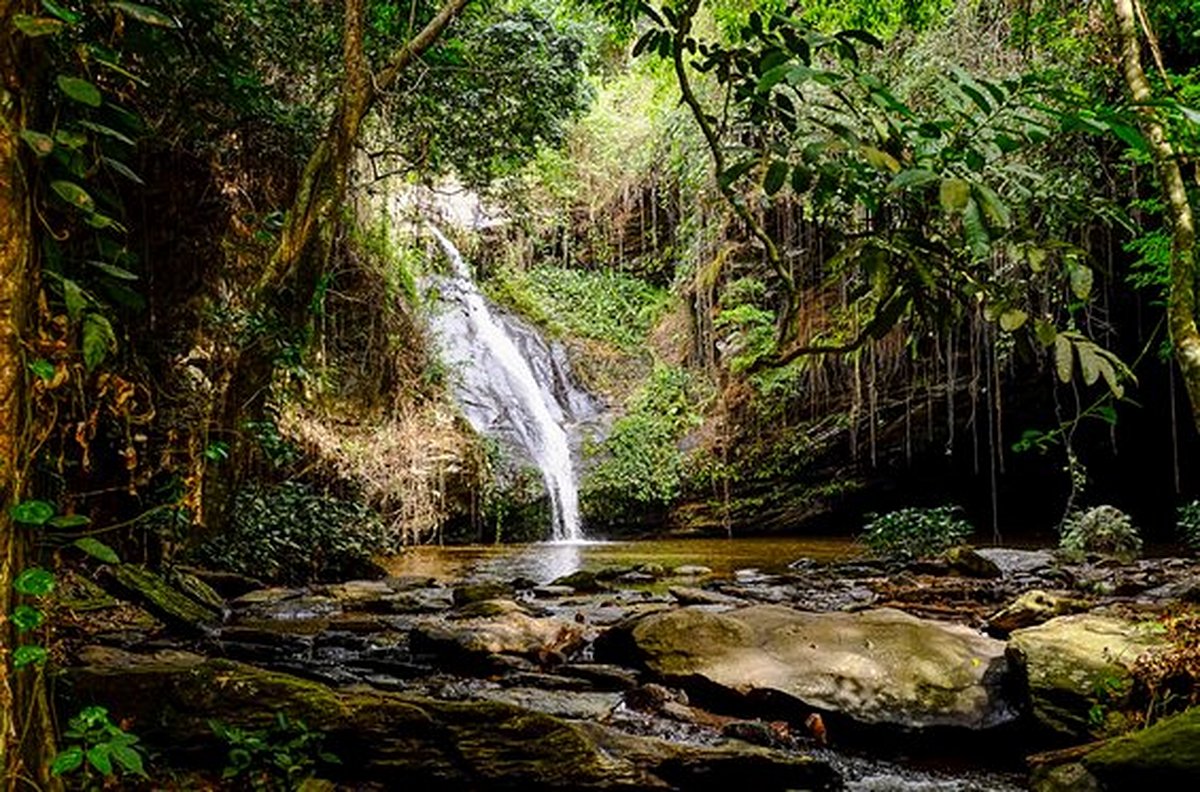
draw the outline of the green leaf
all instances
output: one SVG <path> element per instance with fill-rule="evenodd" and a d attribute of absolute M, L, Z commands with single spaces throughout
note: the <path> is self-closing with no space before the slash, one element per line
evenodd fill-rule
<path fill-rule="evenodd" d="M 1052 323 L 1040 319 L 1035 321 L 1034 330 L 1036 339 L 1046 348 L 1055 343 L 1057 335 L 1057 331 Z"/>
<path fill-rule="evenodd" d="M 138 751 L 125 745 L 117 744 L 113 744 L 111 749 L 112 757 L 122 769 L 126 772 L 141 776 L 145 776 L 142 758 Z"/>
<path fill-rule="evenodd" d="M 40 665 L 45 663 L 49 656 L 48 652 L 44 647 L 37 645 L 22 645 L 13 650 L 12 655 L 12 664 L 14 668 L 19 669 L 31 665 Z"/>
<path fill-rule="evenodd" d="M 911 168 L 902 171 L 895 176 L 886 188 L 890 191 L 896 191 L 923 186 L 938 180 L 938 176 L 933 171 L 923 168 Z"/>
<path fill-rule="evenodd" d="M 19 136 L 35 153 L 39 158 L 49 155 L 54 150 L 54 140 L 47 134 L 27 129 L 20 131 Z"/>
<path fill-rule="evenodd" d="M 1102 364 L 1107 365 L 1103 363 L 1100 357 L 1095 353 L 1093 345 L 1088 343 L 1078 343 L 1076 348 L 1085 384 L 1089 386 L 1094 384 L 1099 379 L 1100 373 L 1099 369 Z"/>
<path fill-rule="evenodd" d="M 1025 324 L 1028 318 L 1028 314 L 1022 310 L 1016 309 L 1009 309 L 1000 314 L 999 321 L 1000 327 L 1006 332 L 1013 332 Z"/>
<path fill-rule="evenodd" d="M 44 623 L 45 617 L 43 613 L 38 609 L 26 604 L 19 604 L 13 611 L 10 616 L 10 620 L 14 625 L 19 633 L 27 632 L 35 629 Z"/>
<path fill-rule="evenodd" d="M 1069 267 L 1069 278 L 1071 291 L 1079 300 L 1086 300 L 1089 296 L 1093 287 L 1094 274 L 1091 268 L 1083 264 L 1075 263 Z"/>
<path fill-rule="evenodd" d="M 55 506 L 43 500 L 29 500 L 14 504 L 9 510 L 10 516 L 15 522 L 28 525 L 44 525 L 56 512 Z"/>
<path fill-rule="evenodd" d="M 64 278 L 62 282 L 64 291 L 64 301 L 68 312 L 68 316 L 72 322 L 78 321 L 87 305 L 88 301 L 82 289 L 76 281 L 70 279 Z"/>
<path fill-rule="evenodd" d="M 86 135 L 78 131 L 67 129 L 60 129 L 55 132 L 54 138 L 55 142 L 64 147 L 73 150 L 79 149 L 87 143 L 88 139 Z"/>
<path fill-rule="evenodd" d="M 39 358 L 29 363 L 28 366 L 31 372 L 46 382 L 53 380 L 55 373 L 55 366 L 47 360 Z"/>
<path fill-rule="evenodd" d="M 51 182 L 51 189 L 68 203 L 84 211 L 94 211 L 95 204 L 91 196 L 81 187 L 73 182 L 61 180 Z"/>
<path fill-rule="evenodd" d="M 95 267 L 111 277 L 126 281 L 134 281 L 138 280 L 139 276 L 122 267 L 106 262 L 94 260 L 89 260 L 88 264 Z"/>
<path fill-rule="evenodd" d="M 881 171 L 889 171 L 893 173 L 898 173 L 901 169 L 901 165 L 895 157 L 888 153 L 875 147 L 863 144 L 860 148 L 860 152 L 865 160 L 872 166 Z"/>
<path fill-rule="evenodd" d="M 970 199 L 970 185 L 966 180 L 959 178 L 948 178 L 941 181 L 939 192 L 939 200 L 943 209 L 947 213 L 955 213 L 964 211 Z"/>
<path fill-rule="evenodd" d="M 56 34 L 65 26 L 63 21 L 44 17 L 37 17 L 26 14 L 15 14 L 12 18 L 12 24 L 20 32 L 31 37 L 36 37 Z"/>
<path fill-rule="evenodd" d="M 135 146 L 136 142 L 126 135 L 108 126 L 85 120 L 76 121 L 80 126 L 104 136 L 117 140 L 130 146 Z"/>
<path fill-rule="evenodd" d="M 68 24 L 74 24 L 80 21 L 80 15 L 60 5 L 52 0 L 41 0 L 41 4 L 44 9 L 54 16 Z"/>
<path fill-rule="evenodd" d="M 723 189 L 727 188 L 732 185 L 743 175 L 753 168 L 757 162 L 755 159 L 748 159 L 727 168 L 723 173 L 718 174 L 718 182 Z"/>
<path fill-rule="evenodd" d="M 53 573 L 38 567 L 32 567 L 24 570 L 13 582 L 13 588 L 17 593 L 33 597 L 39 597 L 46 596 L 54 590 L 55 580 Z"/>
<path fill-rule="evenodd" d="M 89 525 L 91 522 L 90 518 L 82 514 L 69 514 L 67 515 L 61 515 L 54 518 L 49 521 L 49 525 L 56 528 L 71 528 Z"/>
<path fill-rule="evenodd" d="M 778 160 L 773 160 L 769 166 L 766 173 L 763 186 L 764 190 L 768 196 L 774 196 L 782 187 L 786 180 L 789 168 L 788 164 L 784 161 Z"/>
<path fill-rule="evenodd" d="M 51 764 L 51 769 L 52 775 L 58 776 L 70 773 L 80 768 L 83 762 L 84 754 L 82 747 L 78 746 L 71 746 L 57 754 Z"/>
<path fill-rule="evenodd" d="M 101 743 L 93 746 L 87 750 L 86 755 L 87 761 L 97 770 L 104 775 L 111 775 L 113 771 L 111 756 L 111 747 L 106 743 Z"/>
<path fill-rule="evenodd" d="M 110 6 L 120 10 L 132 18 L 149 25 L 167 28 L 175 28 L 179 27 L 178 23 L 168 15 L 152 7 L 132 2 L 116 1 L 108 3 Z"/>
<path fill-rule="evenodd" d="M 117 340 L 111 324 L 107 318 L 99 314 L 89 312 L 83 321 L 82 347 L 83 355 L 86 369 L 90 372 L 103 362 L 109 353 L 114 352 L 117 347 Z"/>
<path fill-rule="evenodd" d="M 1007 229 L 1011 223 L 1011 212 L 997 194 L 989 186 L 982 184 L 974 184 L 974 192 L 979 202 L 988 225 L 994 229 Z"/>
<path fill-rule="evenodd" d="M 92 83 L 84 79 L 65 75 L 59 75 L 56 80 L 60 90 L 73 100 L 96 109 L 102 104 L 102 95 L 99 89 Z"/>
<path fill-rule="evenodd" d="M 1072 380 L 1073 364 L 1073 346 L 1069 338 L 1063 334 L 1057 334 L 1054 341 L 1055 349 L 1055 360 L 1057 376 L 1062 383 L 1068 383 Z"/>
<path fill-rule="evenodd" d="M 983 259 L 989 252 L 991 239 L 985 226 L 977 202 L 973 199 L 969 199 L 962 214 L 964 235 L 971 254 L 976 260 Z"/>
<path fill-rule="evenodd" d="M 136 184 L 144 186 L 144 181 L 136 173 L 123 163 L 118 160 L 105 156 L 101 156 L 101 161 L 114 171 L 128 180 Z"/>
<path fill-rule="evenodd" d="M 73 541 L 73 545 L 95 559 L 110 564 L 120 564 L 120 559 L 116 552 L 108 545 L 93 538 L 89 537 L 84 537 Z"/>

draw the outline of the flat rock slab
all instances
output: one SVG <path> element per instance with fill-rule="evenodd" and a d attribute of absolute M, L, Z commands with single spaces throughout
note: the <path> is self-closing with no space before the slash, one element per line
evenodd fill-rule
<path fill-rule="evenodd" d="M 494 617 L 452 621 L 432 620 L 414 627 L 411 638 L 413 650 L 435 654 L 450 662 L 469 662 L 481 655 L 509 654 L 531 657 L 569 650 L 581 643 L 583 631 L 577 624 L 554 617 L 533 617 L 519 611 L 511 611 Z"/>
<path fill-rule="evenodd" d="M 864 723 L 898 725 L 911 728 L 949 726 L 983 729 L 1013 720 L 1017 714 L 999 692 L 1007 667 L 1003 644 L 965 627 L 920 619 L 890 608 L 848 613 L 811 613 L 774 605 L 761 605 L 720 613 L 692 607 L 651 615 L 618 630 L 627 630 L 625 651 L 633 650 L 634 658 L 662 677 L 677 680 L 697 677 L 742 694 L 768 690 L 796 698 L 807 707 L 838 712 Z"/>

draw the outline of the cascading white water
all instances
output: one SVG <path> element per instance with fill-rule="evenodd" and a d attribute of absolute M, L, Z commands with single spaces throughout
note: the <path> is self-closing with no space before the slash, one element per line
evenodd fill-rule
<path fill-rule="evenodd" d="M 517 403 L 504 408 L 520 413 L 511 422 L 519 435 L 523 445 L 540 471 L 551 503 L 553 519 L 551 538 L 557 542 L 579 542 L 584 540 L 580 524 L 577 485 L 567 432 L 563 426 L 564 416 L 554 397 L 551 384 L 540 382 L 533 369 L 506 328 L 493 314 L 473 281 L 469 267 L 455 246 L 436 227 L 429 225 L 430 229 L 451 262 L 454 275 L 453 286 L 464 306 L 469 330 L 476 340 L 472 347 L 487 358 L 461 362 L 478 368 L 484 377 L 505 379 L 503 391 L 510 393 Z M 487 426 L 475 425 L 477 431 L 486 432 Z M 467 418 L 473 422 L 472 411 L 467 409 Z"/>

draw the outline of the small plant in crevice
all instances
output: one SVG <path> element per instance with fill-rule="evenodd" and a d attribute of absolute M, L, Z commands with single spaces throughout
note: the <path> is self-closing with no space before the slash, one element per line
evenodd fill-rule
<path fill-rule="evenodd" d="M 1141 553 L 1142 541 L 1138 531 L 1127 514 L 1110 505 L 1101 505 L 1087 510 L 1071 513 L 1065 520 L 1059 547 L 1064 556 L 1072 560 L 1082 560 L 1087 554 L 1096 554 L 1113 557 L 1126 562 L 1134 561 Z"/>
<path fill-rule="evenodd" d="M 868 515 L 869 519 L 860 538 L 875 555 L 891 560 L 906 561 L 925 556 L 936 554 L 965 541 L 975 530 L 970 523 L 958 516 L 958 508 L 951 506 L 941 506 L 932 508 L 910 507 L 878 515 Z"/>
<path fill-rule="evenodd" d="M 1195 500 L 1177 507 L 1177 530 L 1180 538 L 1193 553 L 1200 554 L 1200 500 Z"/>
<path fill-rule="evenodd" d="M 134 776 L 147 779 L 138 737 L 127 732 L 111 720 L 106 707 L 90 706 L 84 708 L 69 721 L 68 728 L 63 732 L 64 745 L 51 762 L 52 775 L 76 780 L 69 785 L 88 790 L 108 788 L 112 782 L 124 777 Z"/>
<path fill-rule="evenodd" d="M 290 718 L 280 711 L 269 728 L 256 730 L 242 729 L 213 719 L 208 722 L 214 734 L 228 745 L 226 764 L 222 772 L 222 781 L 236 784 L 234 788 L 254 790 L 260 792 L 290 791 L 302 788 L 305 781 L 312 779 L 320 769 L 341 763 L 340 758 L 324 748 L 326 736 L 323 732 L 311 729 L 301 720 Z"/>
<path fill-rule="evenodd" d="M 306 483 L 290 481 L 272 487 L 248 486 L 235 496 L 231 524 L 228 529 L 192 551 L 194 560 L 206 565 L 274 581 L 292 584 L 368 576 L 373 555 L 394 549 L 395 537 L 390 536 L 376 513 L 366 505 L 320 492 Z"/>

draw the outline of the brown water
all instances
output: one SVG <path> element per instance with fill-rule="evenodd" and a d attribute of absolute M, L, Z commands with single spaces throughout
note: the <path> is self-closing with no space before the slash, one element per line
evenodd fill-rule
<path fill-rule="evenodd" d="M 557 544 L 439 546 L 415 547 L 382 562 L 392 575 L 427 576 L 443 581 L 488 577 L 506 579 L 523 576 L 541 584 L 581 569 L 593 571 L 611 567 L 629 567 L 647 563 L 659 564 L 668 569 L 684 565 L 709 566 L 717 575 L 729 575 L 740 569 L 756 569 L 767 573 L 784 571 L 790 563 L 802 558 L 826 561 L 854 558 L 864 552 L 861 545 L 846 537 L 812 538 L 787 537 L 783 538 L 681 539 Z"/>

